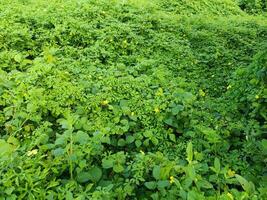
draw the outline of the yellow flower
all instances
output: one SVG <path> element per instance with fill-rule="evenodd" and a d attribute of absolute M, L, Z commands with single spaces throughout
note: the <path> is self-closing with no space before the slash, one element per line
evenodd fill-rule
<path fill-rule="evenodd" d="M 39 152 L 38 151 L 37 149 L 33 149 L 33 150 L 27 152 L 27 156 L 30 156 L 35 155 Z"/>
<path fill-rule="evenodd" d="M 234 200 L 234 198 L 232 194 L 228 192 L 227 195 L 231 200 Z"/>
<path fill-rule="evenodd" d="M 160 110 L 157 106 L 154 110 L 155 113 L 159 113 L 160 111 Z"/>
<path fill-rule="evenodd" d="M 227 85 L 227 90 L 231 89 L 232 87 L 230 84 L 228 87 Z"/>
<path fill-rule="evenodd" d="M 258 99 L 260 98 L 259 95 L 256 95 L 255 98 Z"/>
<path fill-rule="evenodd" d="M 106 100 L 105 100 L 101 102 L 101 105 L 105 106 L 106 104 L 107 106 L 109 102 Z"/>
<path fill-rule="evenodd" d="M 131 116 L 134 116 L 135 113 L 133 112 L 131 112 Z"/>
<path fill-rule="evenodd" d="M 206 94 L 201 88 L 199 91 L 200 96 L 204 97 Z"/>
<path fill-rule="evenodd" d="M 140 150 L 140 153 L 143 155 L 145 155 L 144 151 Z"/>
<path fill-rule="evenodd" d="M 172 177 L 171 175 L 169 179 L 171 179 L 169 181 L 171 184 L 175 182 L 174 179 L 173 175 Z"/>
<path fill-rule="evenodd" d="M 235 171 L 234 171 L 230 169 L 227 171 L 227 173 L 229 177 L 233 177 L 235 175 Z"/>

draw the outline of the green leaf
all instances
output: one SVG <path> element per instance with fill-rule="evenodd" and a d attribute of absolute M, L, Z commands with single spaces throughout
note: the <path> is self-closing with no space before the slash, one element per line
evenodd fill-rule
<path fill-rule="evenodd" d="M 126 137 L 126 142 L 129 144 L 133 142 L 134 142 L 135 138 L 132 136 L 130 135 Z"/>
<path fill-rule="evenodd" d="M 173 134 L 169 134 L 169 137 L 171 141 L 176 142 L 176 136 Z"/>
<path fill-rule="evenodd" d="M 8 143 L 4 140 L 0 139 L 0 156 L 6 156 L 12 153 L 14 149 L 14 146 Z"/>
<path fill-rule="evenodd" d="M 214 161 L 214 168 L 216 173 L 219 174 L 221 169 L 220 164 L 220 160 L 216 157 Z"/>
<path fill-rule="evenodd" d="M 113 170 L 117 173 L 119 173 L 123 171 L 124 169 L 124 167 L 123 166 L 119 164 L 115 164 L 113 167 Z"/>
<path fill-rule="evenodd" d="M 177 115 L 180 111 L 182 111 L 184 107 L 182 105 L 178 105 L 174 107 L 174 109 L 173 107 L 171 111 L 173 115 Z"/>
<path fill-rule="evenodd" d="M 206 180 L 199 180 L 198 182 L 197 180 L 197 185 L 199 188 L 212 189 L 213 187 L 213 185 L 209 182 Z"/>
<path fill-rule="evenodd" d="M 125 146 L 126 144 L 125 140 L 123 139 L 119 139 L 118 142 L 118 146 Z"/>
<path fill-rule="evenodd" d="M 196 174 L 195 169 L 193 165 L 188 165 L 186 168 L 188 176 L 189 177 L 193 180 L 196 178 Z"/>
<path fill-rule="evenodd" d="M 158 181 L 157 184 L 158 188 L 161 189 L 162 189 L 169 186 L 170 184 L 168 180 L 161 180 L 163 181 Z"/>
<path fill-rule="evenodd" d="M 52 151 L 52 154 L 56 157 L 64 155 L 64 149 L 60 148 L 56 148 L 56 149 Z"/>
<path fill-rule="evenodd" d="M 90 138 L 88 134 L 84 132 L 80 131 L 76 132 L 78 133 L 73 134 L 73 141 L 77 143 L 84 144 L 86 144 L 89 140 Z"/>
<path fill-rule="evenodd" d="M 19 63 L 22 61 L 22 56 L 20 54 L 16 54 L 14 57 L 14 60 Z"/>
<path fill-rule="evenodd" d="M 66 196 L 66 200 L 73 200 L 74 199 L 73 196 L 72 192 L 68 191 L 67 190 Z"/>
<path fill-rule="evenodd" d="M 155 167 L 154 165 L 153 172 L 152 173 L 154 178 L 157 180 L 161 179 L 160 178 L 160 173 L 161 167 L 157 165 Z"/>
<path fill-rule="evenodd" d="M 136 140 L 135 143 L 136 147 L 140 147 L 142 144 L 143 143 L 139 140 Z"/>
<path fill-rule="evenodd" d="M 193 158 L 193 146 L 191 141 L 190 141 L 187 146 L 186 150 L 187 154 L 187 160 L 190 164 L 192 162 Z"/>
<path fill-rule="evenodd" d="M 150 130 L 148 130 L 144 132 L 143 135 L 148 138 L 152 137 L 153 135 L 152 131 Z"/>
<path fill-rule="evenodd" d="M 248 182 L 246 179 L 241 176 L 237 174 L 235 176 L 238 181 L 241 185 L 244 190 L 248 193 L 251 194 L 255 191 L 255 187 L 253 183 L 252 182 Z"/>
<path fill-rule="evenodd" d="M 19 146 L 19 142 L 18 139 L 14 138 L 16 137 L 10 136 L 7 141 L 8 143 L 14 145 L 15 146 Z"/>
<path fill-rule="evenodd" d="M 151 140 L 154 145 L 158 145 L 158 139 L 154 137 L 152 138 L 151 139 Z"/>
<path fill-rule="evenodd" d="M 85 183 L 89 181 L 91 176 L 92 175 L 88 172 L 82 172 L 78 174 L 76 178 L 76 180 L 80 183 Z"/>
<path fill-rule="evenodd" d="M 89 172 L 89 179 L 93 182 L 97 182 L 101 179 L 102 175 L 102 170 L 98 167 L 94 167 L 90 169 Z"/>
<path fill-rule="evenodd" d="M 148 189 L 152 190 L 156 189 L 157 185 L 157 183 L 153 181 L 149 182 L 145 182 L 145 184 L 144 184 Z"/>
<path fill-rule="evenodd" d="M 113 167 L 114 161 L 113 159 L 108 159 L 104 158 L 102 161 L 102 167 L 106 169 L 111 168 Z"/>

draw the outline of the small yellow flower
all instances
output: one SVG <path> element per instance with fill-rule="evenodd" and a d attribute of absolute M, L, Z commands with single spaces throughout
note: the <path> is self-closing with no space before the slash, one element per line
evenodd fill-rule
<path fill-rule="evenodd" d="M 234 198 L 232 194 L 228 192 L 227 195 L 231 200 L 234 200 Z"/>
<path fill-rule="evenodd" d="M 131 116 L 134 116 L 136 114 L 133 112 L 131 112 Z"/>
<path fill-rule="evenodd" d="M 227 90 L 231 89 L 232 87 L 230 84 L 228 87 L 227 85 Z"/>
<path fill-rule="evenodd" d="M 227 171 L 227 173 L 229 177 L 233 177 L 235 175 L 235 171 L 234 171 L 230 169 Z"/>
<path fill-rule="evenodd" d="M 169 181 L 171 184 L 175 182 L 174 179 L 173 175 L 172 177 L 171 175 L 169 179 L 171 179 Z"/>
<path fill-rule="evenodd" d="M 160 111 L 160 110 L 157 106 L 154 110 L 155 113 L 159 113 Z"/>
<path fill-rule="evenodd" d="M 201 88 L 199 91 L 200 96 L 204 97 L 206 94 Z"/>
<path fill-rule="evenodd" d="M 145 155 L 144 151 L 140 150 L 140 153 L 143 155 Z"/>
<path fill-rule="evenodd" d="M 259 95 L 256 95 L 255 98 L 258 99 L 260 98 Z"/>
<path fill-rule="evenodd" d="M 30 156 L 35 155 L 39 152 L 38 151 L 37 149 L 33 149 L 33 150 L 27 152 L 27 156 Z"/>
<path fill-rule="evenodd" d="M 101 102 L 101 105 L 105 106 L 108 105 L 109 102 L 106 100 L 105 100 Z"/>

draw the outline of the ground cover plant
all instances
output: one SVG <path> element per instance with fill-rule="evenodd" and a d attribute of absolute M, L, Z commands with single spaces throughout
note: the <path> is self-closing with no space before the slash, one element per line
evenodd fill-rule
<path fill-rule="evenodd" d="M 70 200 L 97 199 L 149 199 L 228 200 L 241 199 L 254 200 L 267 198 L 267 127 L 266 123 L 267 103 L 267 30 L 266 1 L 253 0 L 197 0 L 49 0 L 0 0 L 0 196 L 0 200 L 31 199 L 65 199 Z"/>

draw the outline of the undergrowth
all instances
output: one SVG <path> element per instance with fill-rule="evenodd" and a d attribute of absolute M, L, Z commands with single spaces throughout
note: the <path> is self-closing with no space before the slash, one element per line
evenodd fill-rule
<path fill-rule="evenodd" d="M 266 165 L 267 145 L 266 130 L 267 36 L 266 1 L 201 0 L 197 1 L 181 0 L 155 0 L 151 1 L 143 0 L 52 0 L 48 2 L 43 0 L 1 0 L 0 5 L 0 187 L 0 199 L 78 199 L 186 199 L 190 200 L 213 199 L 227 200 L 240 199 L 267 199 Z"/>

